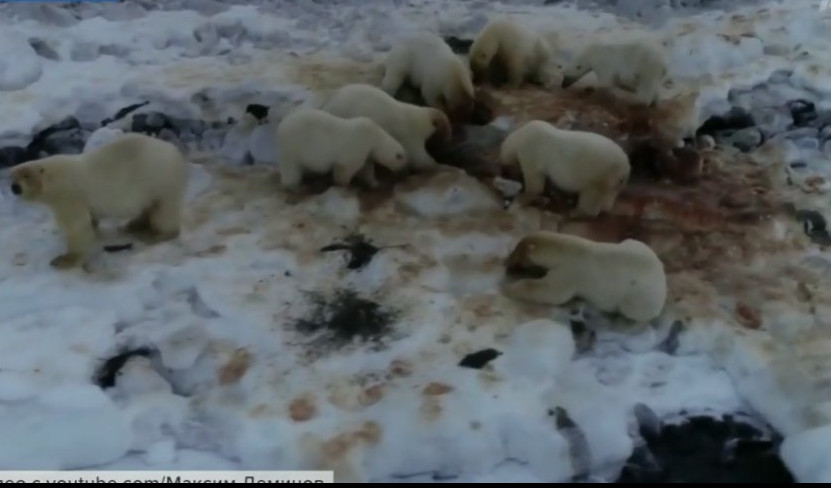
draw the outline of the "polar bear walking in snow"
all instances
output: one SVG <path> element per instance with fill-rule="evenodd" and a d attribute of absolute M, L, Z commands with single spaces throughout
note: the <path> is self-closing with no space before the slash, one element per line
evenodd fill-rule
<path fill-rule="evenodd" d="M 334 184 L 347 187 L 357 173 L 370 188 L 377 186 L 373 164 L 378 163 L 394 171 L 403 169 L 406 161 L 403 147 L 383 129 L 367 117 L 358 117 L 350 119 L 341 118 L 319 109 L 303 108 L 290 113 L 281 121 L 276 130 L 277 143 L 281 149 L 282 159 L 279 165 L 282 186 L 288 190 L 295 190 L 301 183 L 304 172 L 332 173 Z"/>
<path fill-rule="evenodd" d="M 630 238 L 618 243 L 597 242 L 577 236 L 553 232 L 541 231 L 525 236 L 520 240 L 506 260 L 509 281 L 504 285 L 504 294 L 514 299 L 559 306 L 575 298 L 581 298 L 602 312 L 613 313 L 617 312 L 634 321 L 650 321 L 662 313 L 667 296 L 667 281 L 663 263 L 653 250 L 642 242 Z M 512 278 L 534 268 L 541 269 L 545 276 L 529 278 L 525 277 Z"/>
<path fill-rule="evenodd" d="M 381 86 L 384 91 L 394 97 L 406 81 L 418 89 L 428 106 L 442 110 L 453 119 L 466 120 L 474 109 L 474 89 L 469 69 L 461 58 L 457 56 L 442 38 L 432 33 L 422 32 L 406 37 L 393 47 L 384 60 L 384 75 Z"/>
<path fill-rule="evenodd" d="M 546 181 L 550 179 L 561 191 L 579 193 L 578 212 L 586 216 L 596 216 L 602 211 L 610 211 L 619 193 L 628 181 L 631 169 L 628 156 L 618 144 L 605 136 L 590 132 L 560 129 L 544 121 L 535 120 L 525 124 L 507 136 L 500 147 L 500 164 L 507 166 L 519 165 L 522 171 L 524 183 L 524 200 L 531 200 L 543 193 Z"/>

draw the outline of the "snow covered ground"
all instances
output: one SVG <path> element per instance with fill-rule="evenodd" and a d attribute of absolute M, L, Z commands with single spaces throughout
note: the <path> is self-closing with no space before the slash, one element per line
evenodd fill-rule
<path fill-rule="evenodd" d="M 650 225 L 620 230 L 638 195 L 626 196 L 617 210 L 618 218 L 597 223 L 559 222 L 555 214 L 532 208 L 504 207 L 491 190 L 461 170 L 399 183 L 390 196 L 331 188 L 296 202 L 282 194 L 274 182 L 280 150 L 269 141 L 269 126 L 241 123 L 247 104 L 268 105 L 271 125 L 298 104 L 347 82 L 374 81 L 373 63 L 398 36 L 417 28 L 470 40 L 491 16 L 505 13 L 550 34 L 566 57 L 595 33 L 634 28 L 632 21 L 554 2 L 514 3 L 433 0 L 336 2 L 288 1 L 228 6 L 212 0 L 167 3 L 160 11 L 149 2 L 58 4 L 30 3 L 0 8 L 0 160 L 8 165 L 29 154 L 34 133 L 64 123 L 42 146 L 80 151 L 125 130 L 158 129 L 160 135 L 187 146 L 194 164 L 185 231 L 179 242 L 104 254 L 90 270 L 59 273 L 47 263 L 62 248 L 48 212 L 22 203 L 0 185 L 0 469 L 336 469 L 340 480 L 417 481 L 418 480 L 521 481 L 613 480 L 639 443 L 635 405 L 647 405 L 660 418 L 745 412 L 765 421 L 786 438 L 781 456 L 799 481 L 831 481 L 831 260 L 794 215 L 780 208 L 789 201 L 796 209 L 827 209 L 831 124 L 831 10 L 820 10 L 818 1 L 749 6 L 729 13 L 713 10 L 672 18 L 654 29 L 670 43 L 676 90 L 699 89 L 693 128 L 711 116 L 741 106 L 756 118 L 756 125 L 716 138 L 724 144 L 708 155 L 734 180 L 713 180 L 697 190 L 662 187 L 661 204 L 641 212 Z M 670 273 L 671 297 L 664 318 L 633 330 L 591 312 L 520 305 L 500 295 L 501 262 L 520 236 L 539 228 L 607 235 L 633 231 L 659 250 Z M 364 267 L 350 267 L 344 252 L 319 253 L 320 248 L 362 233 L 380 249 Z M 517 109 L 528 90 L 500 94 L 514 118 L 498 118 L 502 127 L 554 107 L 534 102 L 524 114 Z M 95 377 L 110 357 L 143 347 L 106 383 Z M 468 355 L 489 349 L 499 352 L 483 369 L 459 365 Z M 129 115 L 99 130 L 100 124 L 125 107 L 149 101 Z M 717 199 L 734 213 L 698 214 Z M 597 339 L 578 334 L 575 346 L 569 330 L 587 326 Z M 759 193 L 772 202 L 766 214 L 754 207 Z M 801 127 L 791 127 L 795 115 L 809 113 Z"/>

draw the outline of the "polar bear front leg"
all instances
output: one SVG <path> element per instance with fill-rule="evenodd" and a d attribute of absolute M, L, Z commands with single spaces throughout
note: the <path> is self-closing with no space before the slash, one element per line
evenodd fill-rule
<path fill-rule="evenodd" d="M 93 247 L 96 234 L 92 224 L 92 218 L 89 211 L 83 204 L 63 204 L 55 213 L 56 221 L 66 240 L 67 249 L 65 253 L 55 257 L 50 261 L 50 265 L 58 269 L 69 269 L 80 265 Z"/>
<path fill-rule="evenodd" d="M 533 166 L 520 160 L 520 167 L 522 171 L 524 186 L 523 192 L 517 200 L 519 204 L 529 204 L 544 194 L 546 177 L 543 173 L 539 171 Z"/>
<path fill-rule="evenodd" d="M 526 68 L 527 65 L 524 57 L 520 56 L 513 56 L 507 57 L 505 64 L 507 72 L 508 83 L 509 87 L 516 88 L 520 87 L 525 80 L 527 75 Z"/>
<path fill-rule="evenodd" d="M 377 189 L 380 185 L 376 177 L 375 168 L 373 161 L 367 161 L 365 165 L 358 172 L 357 176 L 367 187 L 371 189 Z"/>
<path fill-rule="evenodd" d="M 391 96 L 395 97 L 397 93 L 406 80 L 407 76 L 407 72 L 395 63 L 387 63 L 384 68 L 385 72 L 381 84 L 381 89 Z"/>
<path fill-rule="evenodd" d="M 180 235 L 181 220 L 181 199 L 174 196 L 161 200 L 150 209 L 148 216 L 149 231 L 148 236 L 150 241 L 156 243 L 172 240 L 176 238 Z"/>
<path fill-rule="evenodd" d="M 335 163 L 333 170 L 333 181 L 335 185 L 343 187 L 348 187 L 350 184 L 353 178 L 361 169 L 358 161 L 352 161 L 346 162 L 340 161 Z"/>
<path fill-rule="evenodd" d="M 294 159 L 289 157 L 284 157 L 279 166 L 280 182 L 283 189 L 288 191 L 292 191 L 298 189 L 302 182 L 302 171 L 300 167 Z"/>
<path fill-rule="evenodd" d="M 604 193 L 595 188 L 589 187 L 580 192 L 577 207 L 575 214 L 578 216 L 594 217 L 598 216 L 605 203 Z"/>

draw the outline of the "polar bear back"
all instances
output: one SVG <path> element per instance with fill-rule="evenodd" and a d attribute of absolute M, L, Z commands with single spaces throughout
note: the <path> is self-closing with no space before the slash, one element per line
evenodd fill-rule
<path fill-rule="evenodd" d="M 186 188 L 189 171 L 189 163 L 177 146 L 157 138 L 136 133 L 130 133 L 86 153 L 74 156 L 76 164 L 67 164 L 62 172 L 75 174 L 80 180 L 90 208 L 96 213 L 118 217 L 131 217 L 148 205 L 171 196 L 183 194 Z M 67 170 L 77 165 L 77 169 Z"/>
<path fill-rule="evenodd" d="M 428 134 L 413 134 L 408 132 L 414 130 L 418 132 L 419 127 L 412 122 L 418 118 L 413 114 L 421 108 L 398 101 L 382 90 L 374 86 L 363 84 L 352 84 L 344 86 L 332 93 L 322 105 L 321 109 L 335 116 L 344 118 L 367 117 L 389 133 L 393 137 L 400 142 L 411 140 L 422 136 L 426 138 Z"/>
<path fill-rule="evenodd" d="M 443 39 L 431 33 L 425 32 L 420 32 L 404 38 L 389 52 L 385 60 L 386 69 L 405 69 L 408 74 L 409 81 L 416 86 L 422 86 L 429 83 L 436 78 L 443 79 L 450 64 L 457 64 L 463 73 L 467 68 L 462 61 L 452 50 Z"/>
<path fill-rule="evenodd" d="M 532 121 L 521 127 L 507 138 L 504 143 L 507 151 L 515 151 L 524 166 L 528 165 L 544 173 L 565 191 L 578 191 L 601 179 L 615 181 L 630 171 L 628 157 L 621 147 L 609 138 L 593 132 L 560 129 L 544 121 Z"/>
<path fill-rule="evenodd" d="M 550 272 L 544 277 L 556 290 L 567 286 L 577 295 L 587 300 L 602 310 L 610 312 L 624 306 L 637 309 L 647 316 L 655 316 L 663 307 L 667 292 L 666 277 L 662 261 L 648 245 L 636 240 L 628 239 L 618 243 L 600 242 L 578 236 L 554 232 L 541 231 L 524 238 L 519 248 L 530 260 L 525 264 L 532 264 L 546 268 Z"/>
<path fill-rule="evenodd" d="M 276 129 L 277 144 L 284 155 L 298 160 L 308 169 L 319 172 L 329 171 L 335 161 L 348 160 L 365 160 L 375 148 L 391 147 L 393 152 L 400 148 L 393 139 L 367 117 L 344 118 L 336 116 L 322 110 L 310 108 L 303 108 L 292 112 L 283 119 Z"/>

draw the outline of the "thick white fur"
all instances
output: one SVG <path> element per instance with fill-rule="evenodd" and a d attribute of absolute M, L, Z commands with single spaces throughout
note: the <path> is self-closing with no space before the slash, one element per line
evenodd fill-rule
<path fill-rule="evenodd" d="M 276 137 L 282 156 L 279 166 L 282 187 L 295 190 L 301 183 L 304 172 L 325 173 L 332 172 L 334 184 L 347 187 L 355 175 L 359 175 L 371 187 L 377 186 L 373 166 L 373 161 L 396 172 L 403 169 L 406 163 L 404 148 L 382 128 L 367 117 L 359 117 L 348 119 L 335 116 L 322 110 L 311 108 L 301 108 L 289 114 L 281 121 L 276 130 Z"/>
<path fill-rule="evenodd" d="M 619 243 L 602 243 L 576 236 L 551 232 L 541 231 L 522 238 L 507 259 L 507 266 L 538 266 L 548 271 L 543 278 L 525 278 L 509 281 L 504 288 L 505 294 L 511 298 L 558 306 L 576 298 L 581 298 L 603 313 L 619 313 L 634 321 L 650 321 L 662 313 L 667 295 L 667 282 L 663 263 L 650 247 L 640 241 L 627 239 Z"/>
<path fill-rule="evenodd" d="M 551 55 L 551 49 L 546 39 L 527 28 L 518 24 L 509 18 L 498 18 L 488 23 L 473 42 L 469 54 L 469 61 L 472 73 L 476 82 L 487 77 L 492 63 L 496 61 L 507 70 L 508 82 L 509 86 L 517 87 L 526 81 L 532 81 L 539 84 L 548 84 L 547 68 Z"/>
<path fill-rule="evenodd" d="M 631 169 L 628 156 L 619 145 L 607 137 L 591 132 L 560 129 L 544 121 L 536 120 L 525 124 L 513 132 L 503 141 L 500 151 L 500 162 L 504 165 L 519 165 L 524 176 L 524 199 L 532 199 L 542 194 L 548 178 L 562 191 L 579 194 L 578 213 L 587 216 L 596 216 L 602 211 L 610 211 L 619 193 L 628 181 Z"/>
<path fill-rule="evenodd" d="M 594 72 L 600 87 L 620 90 L 625 97 L 642 104 L 653 105 L 659 101 L 661 94 L 661 86 L 667 77 L 668 71 L 668 55 L 663 45 L 657 40 L 645 35 L 638 35 L 628 38 L 611 38 L 593 42 L 581 51 L 578 55 L 563 71 L 562 87 L 567 88 L 590 72 Z"/>
<path fill-rule="evenodd" d="M 441 37 L 431 33 L 421 32 L 405 38 L 393 47 L 384 60 L 384 77 L 380 87 L 394 98 L 404 82 L 408 82 L 420 91 L 428 106 L 442 110 L 448 115 L 455 114 L 465 117 L 472 113 L 474 101 L 474 88 L 468 67 L 452 50 Z"/>
<path fill-rule="evenodd" d="M 26 201 L 41 203 L 51 208 L 58 226 L 66 238 L 67 252 L 53 259 L 51 264 L 58 268 L 70 268 L 82 263 L 94 247 L 98 222 L 103 218 L 132 219 L 126 230 L 138 232 L 157 242 L 179 237 L 181 208 L 187 186 L 189 167 L 187 160 L 175 145 L 149 136 L 131 133 L 83 154 L 73 155 L 56 155 L 25 163 L 14 168 L 11 173 L 12 191 Z"/>
<path fill-rule="evenodd" d="M 321 109 L 339 117 L 348 118 L 367 117 L 383 128 L 405 148 L 408 165 L 416 169 L 435 169 L 438 164 L 427 152 L 425 144 L 432 135 L 437 133 L 443 142 L 450 142 L 452 131 L 448 117 L 440 110 L 430 107 L 423 107 L 398 101 L 380 88 L 365 84 L 351 84 L 342 87 L 335 91 L 323 102 Z"/>

